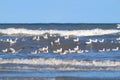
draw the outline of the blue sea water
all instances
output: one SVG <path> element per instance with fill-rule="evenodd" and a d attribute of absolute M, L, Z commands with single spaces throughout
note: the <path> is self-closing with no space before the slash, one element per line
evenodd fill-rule
<path fill-rule="evenodd" d="M 120 25 L 118 24 L 0 24 L 0 77 L 46 77 L 51 78 L 63 76 L 73 77 L 92 78 L 115 78 L 120 79 L 120 73 L 119 75 L 120 69 Z"/>

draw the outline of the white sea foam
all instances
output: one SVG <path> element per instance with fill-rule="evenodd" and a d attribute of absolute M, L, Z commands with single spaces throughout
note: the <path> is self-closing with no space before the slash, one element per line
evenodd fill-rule
<path fill-rule="evenodd" d="M 117 24 L 117 28 L 119 29 L 120 28 L 120 24 Z"/>
<path fill-rule="evenodd" d="M 5 29 L 0 29 L 0 33 L 2 34 L 9 35 L 20 35 L 18 34 L 25 35 L 41 35 L 45 33 L 56 34 L 60 34 L 62 36 L 68 35 L 81 36 L 88 36 L 103 35 L 110 34 L 119 33 L 120 31 L 120 30 L 116 30 L 110 29 L 106 30 L 100 29 L 84 30 L 32 30 L 21 28 L 18 29 L 14 28 L 9 28 Z"/>
<path fill-rule="evenodd" d="M 8 64 L 6 63 L 13 64 L 17 64 L 22 65 L 23 63 L 24 66 L 11 66 L 11 67 L 16 69 L 19 70 L 20 68 L 20 70 L 24 69 L 22 70 L 28 69 L 26 70 L 30 69 L 33 70 L 31 69 L 36 70 L 64 70 L 62 71 L 69 70 L 86 70 L 84 71 L 89 70 L 120 70 L 120 61 L 111 61 L 107 60 L 97 61 L 92 60 L 94 61 L 87 61 L 89 60 L 85 61 L 81 60 L 82 61 L 74 60 L 64 60 L 51 58 L 47 59 L 39 58 L 41 59 L 0 59 L 0 64 Z M 46 67 L 41 67 L 38 65 L 43 65 Z M 2 66 L 1 68 L 0 66 L 0 70 L 3 70 Z M 28 66 L 26 65 L 26 67 L 24 64 L 29 64 L 28 65 Z M 8 70 L 9 66 L 8 68 L 7 66 L 7 72 Z M 34 65 L 34 66 L 30 66 L 30 65 Z M 37 67 L 34 67 L 35 65 Z M 82 67 L 83 65 L 84 67 L 84 68 Z M 77 66 L 79 67 L 76 67 Z"/>
<path fill-rule="evenodd" d="M 0 59 L 0 64 L 6 63 L 10 63 L 23 64 L 32 64 L 36 65 L 34 64 L 39 65 L 54 65 L 52 66 L 57 65 L 68 65 L 83 66 L 120 66 L 120 61 L 116 61 L 104 60 L 96 61 L 94 60 L 90 61 L 86 60 L 88 61 L 82 60 L 65 60 L 50 58 L 47 59 L 41 58 L 37 59 Z"/>

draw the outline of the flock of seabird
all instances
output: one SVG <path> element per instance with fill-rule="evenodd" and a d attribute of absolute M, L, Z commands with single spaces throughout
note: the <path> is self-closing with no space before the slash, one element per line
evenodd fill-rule
<path fill-rule="evenodd" d="M 54 49 L 53 48 L 51 52 L 54 53 L 64 54 L 71 53 L 79 53 L 90 52 L 90 50 L 88 49 L 81 49 L 82 44 L 80 44 L 81 42 L 80 38 L 78 37 L 71 38 L 70 36 L 63 36 L 62 39 L 67 40 L 71 39 L 72 43 L 76 45 L 72 48 L 69 48 L 69 44 L 67 49 L 64 48 L 64 43 L 63 46 L 61 46 L 62 42 L 61 43 L 61 39 L 60 35 L 59 37 L 56 35 L 50 35 L 46 34 L 42 36 L 43 38 L 43 40 L 48 40 L 50 44 L 51 45 L 42 46 L 44 47 L 39 47 L 36 49 L 30 52 L 32 54 L 45 53 L 49 53 L 49 52 L 51 49 L 52 46 Z M 18 42 L 19 38 L 14 38 L 16 39 L 0 39 L 0 43 L 1 42 L 7 43 L 11 46 L 4 49 L 1 50 L 2 53 L 18 53 L 24 49 L 22 49 L 16 50 L 16 49 L 12 47 L 13 46 Z M 88 45 L 92 45 L 94 43 L 104 43 L 105 41 L 105 39 L 100 39 L 102 40 L 96 39 L 90 39 L 84 42 L 86 43 L 83 44 Z M 111 51 L 117 51 L 119 50 L 119 46 L 117 46 L 111 49 L 112 48 L 103 48 L 98 50 L 98 52 Z M 33 36 L 31 39 L 31 41 L 35 41 L 33 42 L 37 41 L 39 43 L 40 43 L 39 41 L 41 41 L 41 36 Z M 56 38 L 51 41 L 49 41 L 49 38 L 53 38 L 52 37 Z M 22 38 L 21 41 L 28 41 L 24 38 Z M 116 38 L 116 40 L 120 42 L 120 38 Z M 58 47 L 55 46 L 57 45 Z"/>

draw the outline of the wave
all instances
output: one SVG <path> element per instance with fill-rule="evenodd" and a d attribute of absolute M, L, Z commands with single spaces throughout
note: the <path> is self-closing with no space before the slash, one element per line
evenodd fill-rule
<path fill-rule="evenodd" d="M 71 66 L 69 65 L 74 66 L 102 66 L 100 67 L 105 66 L 111 66 L 115 67 L 116 66 L 120 66 L 120 62 L 118 59 L 118 61 L 104 60 L 75 60 L 77 59 L 69 60 L 64 60 L 52 58 L 47 58 L 49 59 L 44 58 L 40 58 L 36 59 L 37 58 L 29 59 L 20 59 L 14 58 L 12 59 L 0 59 L 0 64 L 12 63 L 15 64 L 26 64 L 41 65 L 49 65 L 53 66 L 58 65 L 58 66 L 61 65 L 68 66 L 66 65 Z"/>
<path fill-rule="evenodd" d="M 19 59 L 15 58 L 17 59 L 13 58 L 15 59 L 0 59 L 0 65 L 8 64 L 14 64 L 14 65 L 17 64 L 17 66 L 12 66 L 12 65 L 10 67 L 14 68 L 15 67 L 15 69 L 20 70 L 18 69 L 22 70 L 21 69 L 25 70 L 25 69 L 29 70 L 27 69 L 42 70 L 65 70 L 63 71 L 68 70 L 86 70 L 84 71 L 89 70 L 120 70 L 120 62 L 118 61 L 102 60 L 97 61 L 95 60 L 74 60 L 76 59 L 70 60 L 65 60 L 50 58 L 44 59 L 46 58 L 32 59 Z M 40 67 L 43 66 L 45 67 Z M 7 68 L 8 70 L 8 67 Z"/>
<path fill-rule="evenodd" d="M 107 30 L 100 29 L 96 28 L 98 29 L 86 30 L 33 30 L 21 28 L 9 28 L 5 29 L 0 29 L 0 34 L 7 35 L 41 35 L 46 33 L 53 34 L 60 34 L 62 36 L 70 35 L 79 36 L 91 36 L 104 35 L 111 34 L 120 33 L 120 30 L 109 29 Z"/>
<path fill-rule="evenodd" d="M 120 28 L 120 24 L 117 24 L 117 28 L 119 29 Z"/>

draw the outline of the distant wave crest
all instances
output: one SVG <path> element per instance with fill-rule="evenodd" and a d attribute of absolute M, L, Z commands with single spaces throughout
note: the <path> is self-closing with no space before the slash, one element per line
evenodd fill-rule
<path fill-rule="evenodd" d="M 120 32 L 120 30 L 108 29 L 109 30 L 98 29 L 98 28 L 90 30 L 33 30 L 21 28 L 9 28 L 5 29 L 0 29 L 0 34 L 7 35 L 41 35 L 46 33 L 53 34 L 60 34 L 62 36 L 68 35 L 81 36 L 89 36 L 104 35 L 118 33 Z"/>

